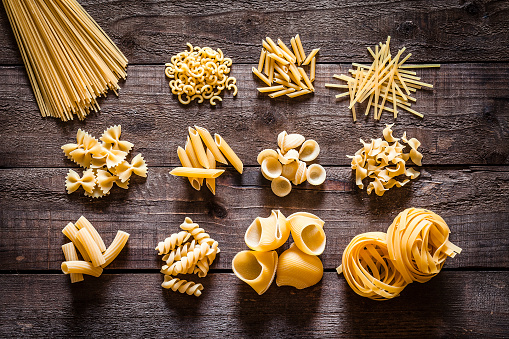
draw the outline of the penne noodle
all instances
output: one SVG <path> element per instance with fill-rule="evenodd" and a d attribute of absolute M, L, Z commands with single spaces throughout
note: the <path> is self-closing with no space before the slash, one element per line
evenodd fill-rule
<path fill-rule="evenodd" d="M 100 266 L 104 268 L 110 264 L 118 255 L 122 250 L 127 242 L 128 239 L 130 235 L 127 233 L 119 230 L 116 235 L 113 241 L 103 254 L 105 261 L 106 262 Z"/>
<path fill-rule="evenodd" d="M 301 74 L 303 79 L 307 86 L 307 87 L 313 91 L 314 91 L 314 88 L 306 73 L 303 68 L 299 67 L 298 69 L 300 73 Z"/>
<path fill-rule="evenodd" d="M 197 130 L 206 146 L 212 153 L 214 156 L 215 161 L 217 161 L 221 163 L 226 164 L 228 163 L 218 148 L 213 138 L 208 130 L 204 128 L 194 125 L 195 129 Z"/>
<path fill-rule="evenodd" d="M 101 267 L 94 267 L 90 262 L 84 261 L 66 261 L 61 263 L 61 269 L 64 274 L 80 273 L 95 276 L 93 277 L 98 277 L 102 274 L 103 270 Z"/>
<path fill-rule="evenodd" d="M 263 93 L 268 92 L 272 92 L 280 90 L 283 90 L 285 87 L 282 85 L 278 85 L 280 86 L 265 87 L 257 88 L 258 91 Z"/>
<path fill-rule="evenodd" d="M 191 143 L 189 136 L 188 135 L 187 140 L 185 146 L 185 151 L 188 157 L 188 158 L 191 162 L 193 168 L 201 168 L 201 166 L 199 163 Z M 198 181 L 200 188 L 203 184 L 203 178 L 196 178 L 194 179 Z M 186 167 L 188 166 L 183 166 Z"/>
<path fill-rule="evenodd" d="M 216 144 L 219 148 L 223 154 L 229 161 L 237 171 L 241 174 L 243 173 L 243 164 L 241 160 L 219 134 L 215 134 L 215 140 Z"/>
<path fill-rule="evenodd" d="M 319 48 L 317 49 L 313 49 L 307 57 L 302 64 L 303 65 L 308 65 L 315 56 L 319 50 Z"/>
<path fill-rule="evenodd" d="M 296 59 L 296 57 L 292 51 L 284 44 L 284 42 L 279 39 L 278 40 L 278 44 L 281 49 L 291 58 L 290 62 L 295 63 Z"/>
<path fill-rule="evenodd" d="M 191 144 L 195 153 L 199 163 L 206 169 L 210 168 L 203 144 L 200 135 L 194 128 L 190 127 L 189 128 L 188 127 Z"/>
<path fill-rule="evenodd" d="M 271 53 L 275 53 L 277 56 L 282 57 L 283 55 L 280 51 L 276 44 L 274 42 L 270 37 L 266 37 L 266 40 L 272 49 L 274 51 Z"/>
<path fill-rule="evenodd" d="M 296 57 L 297 63 L 299 66 L 302 62 L 301 55 L 296 43 L 295 38 L 292 38 L 291 40 L 291 44 L 293 51 L 293 52 Z"/>
<path fill-rule="evenodd" d="M 274 68 L 275 60 L 271 58 L 270 57 L 269 67 L 268 80 L 270 84 L 272 84 L 274 75 Z"/>
<path fill-rule="evenodd" d="M 209 148 L 208 148 L 206 153 L 210 164 L 211 165 L 211 169 L 216 169 L 216 162 L 215 157 Z M 215 179 L 213 178 L 206 178 L 205 180 L 207 187 L 212 193 L 214 196 L 215 194 Z"/>
<path fill-rule="evenodd" d="M 193 167 L 189 158 L 187 154 L 183 148 L 179 146 L 177 152 L 179 159 L 181 163 L 182 167 L 187 167 L 191 168 Z M 190 178 L 192 177 L 188 178 L 193 188 L 199 191 L 201 187 L 200 182 L 197 178 Z"/>
<path fill-rule="evenodd" d="M 295 42 L 299 51 L 301 60 L 301 62 L 299 62 L 299 65 L 303 64 L 302 63 L 306 58 L 305 52 L 304 52 L 303 48 L 299 34 L 298 33 L 295 37 Z"/>
<path fill-rule="evenodd" d="M 272 59 L 277 61 L 283 65 L 288 65 L 289 63 L 290 62 L 286 60 L 273 53 L 271 53 L 270 52 L 269 57 Z"/>
<path fill-rule="evenodd" d="M 312 91 L 308 89 L 302 89 L 304 90 L 296 91 L 291 93 L 285 94 L 289 97 L 293 98 L 299 96 L 306 95 L 304 94 L 312 93 Z"/>
<path fill-rule="evenodd" d="M 316 57 L 313 57 L 311 61 L 310 72 L 310 80 L 312 83 L 315 79 L 316 65 Z"/>
<path fill-rule="evenodd" d="M 269 94 L 269 97 L 274 98 L 294 92 L 296 90 L 293 88 L 290 88 L 280 91 Z"/>
<path fill-rule="evenodd" d="M 264 70 L 264 72 L 267 76 L 269 73 L 270 61 L 269 52 L 266 52 L 265 57 Z"/>
<path fill-rule="evenodd" d="M 77 238 L 78 229 L 76 227 L 73 223 L 68 223 L 68 224 L 62 231 L 62 233 L 68 237 L 79 251 L 85 261 L 90 261 L 90 257 L 81 243 Z"/>
<path fill-rule="evenodd" d="M 264 49 L 262 49 L 260 56 L 258 67 L 258 71 L 261 72 L 262 72 L 264 63 L 265 61 L 266 50 Z"/>
<path fill-rule="evenodd" d="M 78 231 L 77 237 L 83 245 L 91 260 L 93 267 L 97 267 L 103 265 L 105 262 L 104 256 L 98 246 L 89 232 L 85 227 Z"/>
<path fill-rule="evenodd" d="M 272 47 L 269 43 L 262 39 L 262 45 L 269 53 L 273 53 L 275 52 Z"/>
<path fill-rule="evenodd" d="M 106 247 L 103 240 L 97 231 L 89 221 L 83 216 L 82 216 L 76 221 L 75 225 L 80 231 L 82 228 L 86 228 L 89 233 L 90 234 L 97 245 L 101 252 L 104 252 L 106 249 Z"/>
<path fill-rule="evenodd" d="M 264 82 L 269 86 L 271 86 L 271 82 L 269 82 L 269 79 L 255 68 L 253 66 L 252 71 L 258 78 Z M 268 72 L 268 62 L 266 59 L 266 65 L 265 63 L 266 69 L 267 74 Z"/>
<path fill-rule="evenodd" d="M 182 167 L 178 167 L 173 169 L 170 173 L 171 175 L 188 177 L 205 178 L 216 178 L 224 172 L 224 170 L 213 169 L 195 168 Z"/>
<path fill-rule="evenodd" d="M 275 63 L 274 68 L 283 79 L 288 82 L 290 81 L 290 78 L 284 70 L 276 64 Z"/>
<path fill-rule="evenodd" d="M 302 88 L 292 83 L 286 81 L 282 79 L 277 79 L 276 77 L 275 82 L 280 84 L 286 87 L 295 88 L 293 89 L 297 90 L 297 91 L 302 89 Z"/>
<path fill-rule="evenodd" d="M 66 244 L 62 245 L 62 249 L 66 261 L 79 261 L 78 257 L 74 244 L 71 242 Z M 83 275 L 80 273 L 71 273 L 70 275 L 71 283 L 79 282 L 84 280 Z"/>

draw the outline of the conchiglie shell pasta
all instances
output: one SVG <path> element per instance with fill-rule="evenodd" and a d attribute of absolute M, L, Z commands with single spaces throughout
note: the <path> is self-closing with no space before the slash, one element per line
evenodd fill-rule
<path fill-rule="evenodd" d="M 323 275 L 323 265 L 320 259 L 316 256 L 307 254 L 298 249 L 296 245 L 292 244 L 289 249 L 285 251 L 279 256 L 276 281 L 277 286 L 292 286 L 298 289 L 306 288 L 314 285 L 322 279 Z"/>
<path fill-rule="evenodd" d="M 280 162 L 276 158 L 270 157 L 266 157 L 263 161 L 261 165 L 261 170 L 265 177 L 271 178 L 271 180 L 276 178 L 280 176 L 282 172 L 282 166 Z"/>
<path fill-rule="evenodd" d="M 247 246 L 253 250 L 258 251 L 270 251 L 278 248 L 285 243 L 288 238 L 290 233 L 290 229 L 286 219 L 282 213 L 278 210 L 273 210 L 270 217 L 266 218 L 257 217 L 249 227 L 245 234 L 245 241 Z"/>
<path fill-rule="evenodd" d="M 306 140 L 302 145 L 299 151 L 299 156 L 300 160 L 308 162 L 315 160 L 318 156 L 320 152 L 320 148 L 318 144 L 315 140 L 309 139 L 311 140 Z"/>
<path fill-rule="evenodd" d="M 295 175 L 295 178 L 292 182 L 296 185 L 298 185 L 305 181 L 307 177 L 306 164 L 306 163 L 302 161 L 298 161 L 298 168 Z"/>
<path fill-rule="evenodd" d="M 307 181 L 312 185 L 320 185 L 325 181 L 326 177 L 326 172 L 324 168 L 321 165 L 317 164 L 313 164 L 308 167 L 306 175 L 307 175 Z"/>
<path fill-rule="evenodd" d="M 299 134 L 288 134 L 290 135 L 286 135 L 283 141 L 282 149 L 285 154 L 288 150 L 298 147 L 305 141 L 305 137 Z"/>
<path fill-rule="evenodd" d="M 249 285 L 260 295 L 264 293 L 270 286 L 274 278 L 276 271 L 278 261 L 278 257 L 275 251 L 266 252 L 248 251 L 243 251 L 236 254 L 232 261 L 232 267 L 233 271 L 237 277 Z"/>
<path fill-rule="evenodd" d="M 261 165 L 264 159 L 267 158 L 272 157 L 277 159 L 278 157 L 278 156 L 277 152 L 271 149 L 265 149 L 258 154 L 257 158 L 257 162 Z"/>
<path fill-rule="evenodd" d="M 280 149 L 283 149 L 284 141 L 285 137 L 287 136 L 287 132 L 285 131 L 283 131 L 279 133 L 277 139 L 277 143 Z"/>
<path fill-rule="evenodd" d="M 272 180 L 271 187 L 273 193 L 280 197 L 283 197 L 287 195 L 291 192 L 292 186 L 290 182 L 287 178 L 281 176 Z"/>
<path fill-rule="evenodd" d="M 290 225 L 291 233 L 295 243 L 298 248 L 305 253 L 311 255 L 319 255 L 323 253 L 326 242 L 326 237 L 323 228 L 323 221 L 318 218 L 313 218 L 301 215 L 298 215 L 288 219 Z"/>
<path fill-rule="evenodd" d="M 283 165 L 281 175 L 291 181 L 295 179 L 295 176 L 299 165 L 298 162 L 294 161 L 289 164 Z"/>

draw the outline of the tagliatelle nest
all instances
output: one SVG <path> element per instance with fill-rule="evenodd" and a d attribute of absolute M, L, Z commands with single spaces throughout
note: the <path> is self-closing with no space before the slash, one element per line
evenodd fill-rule
<path fill-rule="evenodd" d="M 190 43 L 186 43 L 190 50 L 181 52 L 171 57 L 171 63 L 166 63 L 165 73 L 167 77 L 171 79 L 169 83 L 173 94 L 177 95 L 179 101 L 183 104 L 188 104 L 195 99 L 201 104 L 205 99 L 209 100 L 211 105 L 216 105 L 216 101 L 222 101 L 222 98 L 219 96 L 224 89 L 233 90 L 233 96 L 237 95 L 236 78 L 228 76 L 232 62 L 231 58 L 224 57 L 223 53 L 219 47 L 216 51 L 209 47 L 201 48 L 197 46 L 193 47 Z"/>

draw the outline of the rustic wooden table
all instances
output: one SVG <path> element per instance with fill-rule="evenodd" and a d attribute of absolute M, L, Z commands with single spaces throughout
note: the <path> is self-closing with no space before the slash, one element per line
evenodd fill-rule
<path fill-rule="evenodd" d="M 113 94 L 101 101 L 102 111 L 83 120 L 65 123 L 40 116 L 4 9 L 0 9 L 0 289 L 0 337 L 36 336 L 51 337 L 87 336 L 182 337 L 192 336 L 269 337 L 413 336 L 418 337 L 509 337 L 509 1 L 345 1 L 281 2 L 191 1 L 186 2 L 82 0 L 83 5 L 129 58 L 128 76 L 117 99 Z M 442 68 L 418 71 L 435 89 L 417 93 L 416 110 L 425 113 L 424 120 L 402 111 L 394 127 L 396 135 L 406 132 L 421 141 L 424 157 L 422 175 L 406 187 L 391 190 L 382 197 L 370 196 L 356 187 L 346 154 L 352 154 L 360 147 L 359 140 L 380 137 L 384 124 L 394 122 L 386 113 L 378 123 L 369 118 L 353 123 L 345 102 L 336 102 L 333 91 L 323 87 L 335 72 L 345 73 L 352 62 L 371 62 L 366 49 L 391 35 L 393 50 L 406 46 L 414 62 L 441 63 Z M 385 231 L 399 211 L 412 206 L 431 209 L 445 218 L 452 231 L 451 240 L 464 249 L 460 256 L 448 260 L 442 272 L 426 284 L 412 283 L 398 298 L 381 303 L 357 296 L 335 271 L 346 246 L 355 234 L 368 231 Z M 271 209 L 280 209 L 287 215 L 296 211 L 311 211 L 326 221 L 327 246 L 322 258 L 325 270 L 322 282 L 305 290 L 273 286 L 261 297 L 232 274 L 230 261 L 237 252 L 247 248 L 243 240 L 244 231 L 256 216 L 268 216 Z M 64 179 L 69 168 L 76 166 L 65 158 L 59 146 L 72 141 L 79 127 L 97 135 L 113 124 L 121 124 L 124 138 L 135 144 L 134 153 L 142 152 L 149 166 L 148 179 L 135 179 L 128 191 L 115 188 L 110 196 L 97 200 L 65 192 Z M 163 65 L 188 42 L 201 46 L 220 47 L 234 62 L 231 74 L 238 79 L 238 97 L 228 94 L 216 109 L 207 104 L 182 107 L 170 93 Z M 221 252 L 207 277 L 201 280 L 205 289 L 200 299 L 161 289 L 160 258 L 153 249 L 157 242 L 177 230 L 186 215 L 191 217 L 220 242 Z M 256 92 L 259 83 L 250 72 L 259 55 L 261 39 L 267 36 L 287 39 L 300 32 L 306 50 L 320 46 L 315 95 L 295 99 L 272 100 Z M 318 141 L 322 149 L 319 160 L 327 169 L 328 179 L 322 187 L 298 186 L 287 198 L 276 198 L 259 171 L 255 154 L 265 148 L 274 148 L 279 131 L 299 132 Z M 184 179 L 169 176 L 169 169 L 179 164 L 175 148 L 184 143 L 188 126 L 197 124 L 222 134 L 246 165 L 243 176 L 229 170 L 217 182 L 217 195 L 194 191 Z M 110 243 L 119 228 L 132 234 L 127 247 L 100 278 L 86 277 L 85 282 L 71 285 L 59 269 L 63 257 L 60 246 L 66 241 L 60 229 L 84 214 Z"/>

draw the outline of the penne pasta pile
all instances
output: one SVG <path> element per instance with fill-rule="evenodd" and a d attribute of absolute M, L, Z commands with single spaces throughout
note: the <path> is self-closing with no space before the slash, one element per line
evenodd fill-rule
<path fill-rule="evenodd" d="M 291 98 L 311 93 L 315 90 L 313 84 L 315 78 L 316 60 L 316 55 L 320 49 L 313 49 L 306 57 L 301 41 L 300 36 L 297 34 L 291 41 L 292 51 L 278 38 L 277 44 L 269 37 L 262 41 L 262 50 L 260 56 L 259 63 L 257 68 L 252 68 L 253 73 L 269 87 L 257 88 L 259 92 L 266 93 L 270 93 L 269 97 L 274 98 L 285 95 Z M 309 77 L 302 66 L 309 66 Z"/>
<path fill-rule="evenodd" d="M 297 186 L 307 180 L 312 185 L 320 185 L 326 180 L 326 173 L 324 168 L 318 164 L 313 164 L 307 167 L 306 162 L 310 162 L 315 160 L 319 154 L 320 148 L 317 142 L 311 139 L 305 140 L 305 137 L 299 134 L 289 134 L 285 131 L 278 134 L 278 150 L 266 149 L 262 151 L 258 154 L 257 161 L 261 166 L 261 172 L 264 177 L 272 182 L 271 187 L 273 193 L 280 197 L 284 197 L 290 193 L 292 188 L 292 183 Z M 300 146 L 299 151 L 295 150 Z"/>
<path fill-rule="evenodd" d="M 77 136 L 77 142 L 64 145 L 61 147 L 66 157 L 85 169 L 81 177 L 76 171 L 70 169 L 66 177 L 65 185 L 69 195 L 82 187 L 86 196 L 97 198 L 110 194 L 110 191 L 114 184 L 124 189 L 128 189 L 129 179 L 133 173 L 139 176 L 146 177 L 148 169 L 144 159 L 141 154 L 136 155 L 131 162 L 125 160 L 128 154 L 134 145 L 128 141 L 120 140 L 121 130 L 121 125 L 116 125 L 107 129 L 98 140 L 83 130 L 78 129 Z"/>
<path fill-rule="evenodd" d="M 103 240 L 92 224 L 82 215 L 75 224 L 69 223 L 61 232 L 72 241 L 62 246 L 65 260 L 61 265 L 61 268 L 64 274 L 70 274 L 71 283 L 79 282 L 84 280 L 83 274 L 99 277 L 102 273 L 104 268 L 110 264 L 118 255 L 122 250 L 127 242 L 129 234 L 119 230 L 110 246 L 107 249 Z M 79 260 L 76 247 L 81 255 L 83 260 Z"/>
<path fill-rule="evenodd" d="M 215 179 L 225 171 L 221 169 L 216 169 L 216 161 L 225 164 L 229 161 L 238 172 L 243 174 L 243 163 L 222 137 L 216 133 L 213 138 L 208 130 L 194 125 L 195 128 L 189 127 L 189 134 L 184 148 L 178 146 L 177 153 L 182 166 L 172 170 L 170 174 L 177 176 L 189 177 L 188 178 L 193 188 L 200 190 L 203 185 L 204 179 L 208 189 L 215 195 Z"/>
<path fill-rule="evenodd" d="M 155 249 L 159 255 L 163 255 L 162 260 L 166 262 L 162 267 L 161 271 L 164 275 L 164 281 L 161 286 L 166 289 L 170 289 L 191 295 L 199 296 L 202 294 L 203 284 L 184 280 L 173 277 L 178 274 L 196 274 L 200 277 L 205 277 L 207 274 L 211 265 L 220 251 L 218 247 L 218 242 L 211 238 L 198 224 L 194 223 L 190 218 L 186 217 L 184 222 L 180 226 L 182 231 L 173 234 L 162 242 L 161 241 Z"/>
<path fill-rule="evenodd" d="M 456 254 L 461 253 L 461 249 L 449 241 L 450 229 L 444 220 L 438 215 L 428 210 L 415 208 L 409 208 L 400 213 L 389 227 L 387 233 L 379 232 L 370 232 L 361 234 L 354 237 L 345 250 L 342 257 L 342 263 L 337 269 L 338 274 L 343 274 L 351 288 L 359 295 L 380 301 L 397 297 L 402 290 L 409 284 L 415 281 L 422 283 L 426 282 L 439 273 L 448 257 L 454 258 Z"/>
<path fill-rule="evenodd" d="M 222 98 L 219 96 L 224 89 L 233 90 L 233 96 L 237 94 L 236 78 L 228 76 L 233 61 L 229 58 L 224 57 L 223 53 L 219 47 L 216 51 L 209 47 L 201 48 L 197 46 L 193 47 L 190 43 L 186 43 L 190 51 L 184 51 L 172 56 L 170 63 L 166 63 L 165 74 L 170 79 L 169 84 L 173 94 L 177 95 L 179 102 L 186 105 L 196 99 L 200 104 L 205 100 L 209 100 L 210 104 L 215 106 L 217 101 L 222 101 Z"/>
<path fill-rule="evenodd" d="M 336 98 L 348 97 L 350 100 L 349 108 L 352 110 L 353 120 L 357 121 L 357 116 L 355 108 L 355 103 L 360 103 L 369 100 L 364 115 L 368 115 L 371 107 L 373 107 L 375 120 L 380 120 L 382 112 L 385 110 L 393 113 L 394 119 L 396 119 L 398 114 L 398 107 L 422 118 L 422 114 L 410 108 L 417 100 L 411 95 L 423 87 L 433 88 L 433 85 L 421 82 L 421 78 L 416 76 L 416 72 L 408 70 L 415 68 L 440 67 L 440 64 L 414 65 L 409 65 L 405 63 L 411 55 L 410 53 L 403 57 L 405 48 L 401 48 L 395 56 L 391 55 L 389 44 L 390 40 L 390 35 L 385 44 L 380 43 L 376 46 L 375 51 L 368 47 L 368 51 L 374 59 L 373 63 L 369 66 L 356 63 L 351 64 L 355 69 L 349 69 L 350 76 L 344 75 L 334 75 L 333 77 L 340 80 L 346 81 L 347 85 L 329 84 L 324 85 L 329 88 L 346 89 L 349 91 L 336 95 Z M 392 108 L 387 106 L 392 105 Z"/>
<path fill-rule="evenodd" d="M 374 190 L 378 196 L 382 196 L 386 191 L 395 186 L 399 187 L 403 186 L 411 180 L 417 178 L 421 173 L 410 167 L 406 167 L 406 163 L 409 159 L 417 166 L 422 166 L 422 154 L 417 150 L 421 143 L 416 138 L 407 139 L 405 131 L 401 138 L 395 138 L 392 134 L 393 132 L 391 128 L 393 124 L 387 126 L 383 131 L 384 141 L 380 138 L 376 139 L 372 139 L 369 144 L 360 139 L 361 142 L 364 146 L 356 152 L 354 156 L 346 156 L 352 159 L 351 168 L 356 170 L 356 184 L 360 189 L 364 189 L 363 179 L 367 178 L 374 179 L 367 186 L 367 193 L 370 194 Z M 404 153 L 405 145 L 399 143 L 399 139 L 410 147 L 409 153 Z M 396 180 L 400 176 L 405 176 L 408 178 L 401 181 Z"/>
<path fill-rule="evenodd" d="M 311 213 L 297 212 L 287 218 L 278 210 L 273 210 L 268 218 L 257 217 L 245 232 L 245 244 L 254 251 L 242 251 L 236 254 L 232 262 L 232 269 L 237 277 L 248 284 L 261 296 L 270 286 L 277 272 L 276 285 L 281 286 L 292 286 L 298 289 L 306 288 L 314 285 L 320 281 L 323 275 L 323 266 L 321 260 L 317 257 L 325 250 L 326 238 L 323 228 L 324 221 Z M 288 240 L 291 232 L 294 241 L 289 248 L 278 257 L 276 250 Z M 261 272 L 254 275 L 253 272 Z"/>

